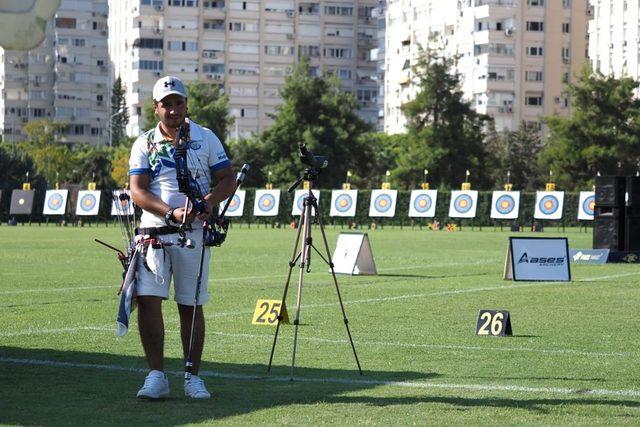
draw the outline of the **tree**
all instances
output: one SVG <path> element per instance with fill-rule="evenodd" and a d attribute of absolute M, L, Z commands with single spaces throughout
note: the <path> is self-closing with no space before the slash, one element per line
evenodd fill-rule
<path fill-rule="evenodd" d="M 113 148 L 111 159 L 111 172 L 110 174 L 111 178 L 117 187 L 127 186 L 129 181 L 129 161 L 131 150 L 131 144 L 124 144 Z"/>
<path fill-rule="evenodd" d="M 55 141 L 64 129 L 64 124 L 47 120 L 31 121 L 25 125 L 24 130 L 27 135 L 27 139 L 17 144 L 18 148 L 33 159 L 37 171 L 42 174 L 48 186 L 52 186 L 56 181 L 56 175 L 58 172 L 60 179 L 68 175 L 72 168 L 72 164 L 70 161 L 70 151 L 66 146 Z"/>
<path fill-rule="evenodd" d="M 233 125 L 234 117 L 228 114 L 228 96 L 220 92 L 220 89 L 218 85 L 197 81 L 186 85 L 188 100 L 188 113 L 189 117 L 199 124 L 210 129 L 224 142 L 228 131 L 229 126 Z M 158 121 L 153 109 L 153 101 L 150 97 L 143 107 L 143 120 L 145 129 L 149 129 L 156 125 Z"/>
<path fill-rule="evenodd" d="M 465 171 L 470 170 L 475 178 L 474 182 L 481 188 L 489 182 L 483 170 L 487 155 L 484 144 L 484 130 L 491 119 L 472 110 L 470 103 L 463 100 L 459 75 L 453 71 L 456 58 L 447 58 L 439 50 L 429 48 L 422 51 L 413 69 L 415 82 L 419 89 L 415 98 L 401 106 L 408 121 L 406 143 L 399 154 L 398 165 L 393 175 L 403 184 L 413 188 L 422 175 L 424 168 L 428 169 L 432 181 L 451 187 L 459 185 L 465 177 Z"/>
<path fill-rule="evenodd" d="M 12 144 L 7 142 L 0 144 L 0 169 L 2 172 L 2 178 L 0 181 L 0 190 L 2 190 L 3 194 L 0 206 L 0 212 L 8 212 L 11 198 L 10 194 L 12 190 L 20 188 L 25 181 L 27 172 L 29 175 L 29 179 L 32 189 L 36 189 L 42 192 L 47 188 L 44 177 L 39 173 L 34 161 L 30 156 L 23 151 L 17 151 L 13 149 Z"/>
<path fill-rule="evenodd" d="M 125 92 L 125 88 L 122 83 L 121 77 L 119 75 L 112 86 L 111 107 L 111 140 L 113 145 L 119 145 L 126 137 L 126 127 L 129 122 L 129 113 L 126 105 Z"/>
<path fill-rule="evenodd" d="M 96 182 L 97 188 L 104 189 L 110 189 L 116 187 L 120 187 L 122 183 L 115 183 L 111 176 L 112 169 L 111 164 L 112 153 L 113 149 L 104 145 L 94 146 L 87 144 L 78 144 L 73 147 L 72 154 L 72 163 L 74 168 L 71 173 L 72 178 L 71 182 L 81 183 Z"/>
<path fill-rule="evenodd" d="M 554 116 L 545 118 L 550 132 L 541 155 L 541 164 L 548 170 L 552 170 L 557 183 L 564 189 L 571 190 L 583 189 L 592 185 L 597 172 L 604 174 L 635 174 L 640 163 L 640 100 L 634 96 L 640 86 L 639 82 L 627 77 L 618 79 L 612 76 L 605 76 L 598 72 L 593 73 L 587 64 L 581 71 L 575 84 L 568 84 L 567 89 L 573 108 L 572 115 L 568 117 Z"/>
<path fill-rule="evenodd" d="M 368 130 L 368 126 L 356 113 L 357 103 L 352 94 L 343 92 L 340 87 L 340 81 L 334 76 L 323 76 L 317 77 L 310 74 L 308 61 L 304 58 L 285 79 L 285 84 L 280 93 L 283 103 L 276 108 L 273 125 L 260 136 L 264 146 L 264 152 L 274 176 L 274 184 L 286 185 L 296 180 L 301 170 L 298 153 L 298 143 L 302 142 L 315 154 L 327 156 L 329 163 L 327 170 L 322 173 L 319 185 L 326 187 L 334 187 L 343 181 L 349 168 L 361 169 L 368 154 L 368 149 L 360 144 L 359 137 Z"/>

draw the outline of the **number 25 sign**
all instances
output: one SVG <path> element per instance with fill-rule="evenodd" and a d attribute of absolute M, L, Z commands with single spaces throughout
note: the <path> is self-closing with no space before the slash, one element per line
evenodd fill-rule
<path fill-rule="evenodd" d="M 257 325 L 262 325 L 275 326 L 278 320 L 278 316 L 282 315 L 281 323 L 288 323 L 288 316 L 285 305 L 284 308 L 281 300 L 265 300 L 259 299 L 256 304 L 255 310 L 253 315 L 252 324 Z"/>

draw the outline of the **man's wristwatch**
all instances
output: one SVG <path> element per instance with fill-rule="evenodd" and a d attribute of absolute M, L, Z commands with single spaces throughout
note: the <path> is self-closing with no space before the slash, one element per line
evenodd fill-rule
<path fill-rule="evenodd" d="M 175 222 L 173 218 L 174 210 L 177 208 L 171 208 L 170 210 L 166 212 L 165 217 L 165 221 L 167 225 L 167 226 L 171 226 L 175 224 Z"/>

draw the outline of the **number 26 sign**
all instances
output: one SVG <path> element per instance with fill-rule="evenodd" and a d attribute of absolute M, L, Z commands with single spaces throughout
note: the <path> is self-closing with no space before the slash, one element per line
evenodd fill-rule
<path fill-rule="evenodd" d="M 251 324 L 258 325 L 276 326 L 278 320 L 278 316 L 282 315 L 281 323 L 288 323 L 288 316 L 285 305 L 284 308 L 281 300 L 267 300 L 259 299 L 256 304 L 255 310 Z"/>
<path fill-rule="evenodd" d="M 485 310 L 481 309 L 479 311 L 476 329 L 476 335 L 487 336 L 512 336 L 512 330 L 510 316 L 509 312 L 505 310 Z"/>

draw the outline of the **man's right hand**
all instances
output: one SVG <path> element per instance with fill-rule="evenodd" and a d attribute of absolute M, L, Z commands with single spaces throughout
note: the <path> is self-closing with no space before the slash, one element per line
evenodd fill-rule
<path fill-rule="evenodd" d="M 178 207 L 180 208 L 176 208 L 173 212 L 173 216 L 174 222 L 181 223 L 182 223 L 184 219 L 185 209 L 184 207 Z M 188 224 L 192 223 L 195 220 L 196 216 L 196 212 L 192 209 L 190 208 L 187 213 L 187 217 L 186 222 Z"/>

